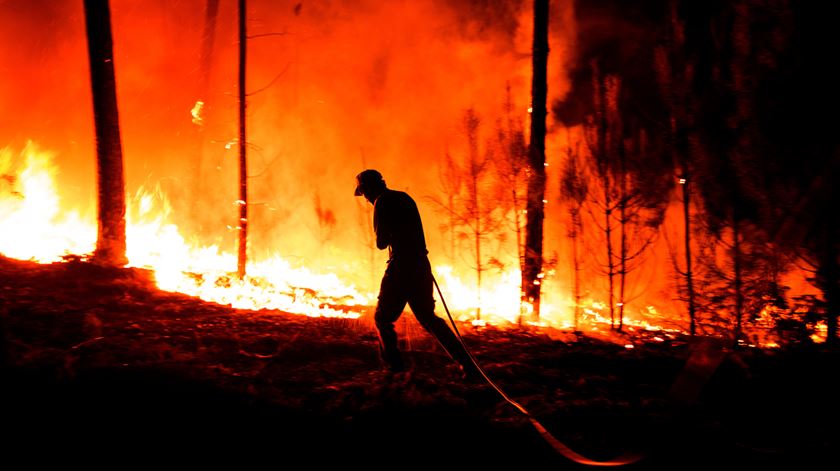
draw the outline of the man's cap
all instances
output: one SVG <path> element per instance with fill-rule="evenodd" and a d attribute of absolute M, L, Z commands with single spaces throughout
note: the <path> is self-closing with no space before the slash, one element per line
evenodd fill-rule
<path fill-rule="evenodd" d="M 368 169 L 363 171 L 356 176 L 356 180 L 357 184 L 355 189 L 354 196 L 360 196 L 363 194 L 362 189 L 366 187 L 370 188 L 384 183 L 383 176 L 377 171 L 372 169 Z"/>

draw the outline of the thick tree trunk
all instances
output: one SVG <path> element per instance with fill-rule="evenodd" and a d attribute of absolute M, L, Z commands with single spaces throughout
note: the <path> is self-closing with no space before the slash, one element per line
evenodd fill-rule
<path fill-rule="evenodd" d="M 542 262 L 545 180 L 545 144 L 547 105 L 547 73 L 549 0 L 534 0 L 534 35 L 532 65 L 533 63 L 531 129 L 529 151 L 529 163 L 531 170 L 528 183 L 525 253 L 525 268 L 522 274 L 522 287 L 526 300 L 533 305 L 533 317 L 539 319 L 542 276 Z"/>
<path fill-rule="evenodd" d="M 98 236 L 93 259 L 95 263 L 116 266 L 124 266 L 128 262 L 126 255 L 125 193 L 121 144 L 113 56 L 113 48 L 108 0 L 84 0 L 84 6 L 90 67 L 97 159 L 98 203 Z"/>
<path fill-rule="evenodd" d="M 243 279 L 246 273 L 247 251 L 248 207 L 247 185 L 246 126 L 246 92 L 245 88 L 246 80 L 246 44 L 247 40 L 246 29 L 246 0 L 239 0 L 239 82 L 238 86 L 239 96 L 239 197 L 238 204 L 239 208 L 238 235 L 238 255 L 237 272 L 239 279 Z"/>

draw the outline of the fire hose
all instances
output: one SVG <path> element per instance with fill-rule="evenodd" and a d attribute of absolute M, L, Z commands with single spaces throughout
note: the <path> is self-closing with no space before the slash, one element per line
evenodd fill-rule
<path fill-rule="evenodd" d="M 600 461 L 588 458 L 574 451 L 548 431 L 545 426 L 524 407 L 505 393 L 498 385 L 491 380 L 477 362 L 472 354 L 466 346 L 446 303 L 436 279 L 433 277 L 434 283 L 448 317 L 457 337 L 467 354 L 470 360 L 477 369 L 485 381 L 508 403 L 527 418 L 530 423 L 543 439 L 557 452 L 568 459 L 583 465 L 608 467 L 628 465 L 637 462 L 645 456 L 639 453 L 626 453 L 612 460 Z"/>

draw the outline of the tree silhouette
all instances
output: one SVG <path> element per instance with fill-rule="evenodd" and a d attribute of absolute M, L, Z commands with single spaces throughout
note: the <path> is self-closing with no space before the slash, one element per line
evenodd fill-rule
<path fill-rule="evenodd" d="M 458 219 L 457 201 L 462 190 L 463 181 L 463 176 L 462 171 L 456 161 L 452 157 L 448 150 L 439 166 L 438 175 L 441 188 L 446 198 L 443 208 L 448 222 L 441 224 L 440 229 L 449 235 L 448 257 L 454 263 L 457 252 L 456 246 Z"/>
<path fill-rule="evenodd" d="M 503 118 L 497 121 L 497 153 L 494 161 L 496 168 L 502 201 L 505 205 L 505 212 L 511 214 L 513 230 L 515 238 L 517 259 L 520 273 L 524 273 L 525 269 L 524 242 L 523 237 L 524 233 L 523 216 L 526 212 L 526 197 L 528 161 L 528 148 L 526 143 L 523 123 L 514 117 L 514 106 L 511 95 L 510 84 L 507 84 Z M 521 324 L 524 307 L 525 293 L 520 288 L 520 308 L 519 321 Z"/>
<path fill-rule="evenodd" d="M 116 91 L 109 3 L 108 0 L 84 0 L 84 7 L 90 68 L 97 156 L 98 208 L 98 235 L 93 260 L 97 263 L 115 266 L 122 266 L 126 264 L 125 190 L 123 170 L 123 162 Z"/>
<path fill-rule="evenodd" d="M 494 155 L 491 146 L 487 145 L 483 153 L 479 147 L 481 120 L 473 108 L 468 108 L 462 116 L 462 130 L 467 141 L 467 152 L 463 164 L 459 165 L 447 154 L 445 170 L 441 174 L 447 174 L 451 178 L 446 201 L 433 197 L 429 197 L 449 218 L 449 229 L 458 240 L 468 244 L 468 251 L 472 253 L 473 268 L 476 274 L 477 302 L 476 320 L 481 320 L 481 311 L 482 275 L 491 265 L 500 266 L 500 262 L 494 257 L 487 257 L 486 244 L 491 235 L 504 236 L 499 232 L 503 225 L 503 219 L 500 215 L 502 198 L 494 181 L 494 174 L 490 171 Z"/>
<path fill-rule="evenodd" d="M 593 60 L 591 64 L 592 74 L 593 109 L 584 125 L 584 134 L 591 159 L 592 174 L 600 191 L 589 191 L 591 205 L 590 212 L 593 222 L 604 235 L 606 258 L 601 260 L 599 264 L 604 267 L 608 282 L 608 302 L 611 326 L 615 326 L 615 279 L 617 272 L 613 234 L 615 227 L 615 218 L 613 214 L 617 208 L 613 169 L 615 168 L 618 112 L 617 101 L 618 78 L 614 76 L 602 76 L 598 62 Z"/>
<path fill-rule="evenodd" d="M 776 51 L 755 55 L 763 46 L 756 41 L 753 18 L 771 22 L 775 14 L 767 10 L 768 15 L 752 15 L 749 10 L 760 5 L 755 2 L 745 1 L 730 5 L 722 5 L 710 11 L 705 21 L 709 28 L 695 40 L 700 43 L 711 36 L 714 40 L 704 52 L 706 69 L 698 70 L 696 89 L 699 104 L 696 113 L 698 137 L 694 143 L 694 167 L 698 192 L 701 197 L 704 225 L 713 238 L 704 249 L 705 277 L 717 278 L 719 283 L 712 282 L 706 297 L 730 312 L 733 319 L 733 340 L 736 346 L 744 335 L 744 321 L 755 317 L 759 308 L 753 304 L 767 296 L 769 305 L 784 305 L 783 299 L 773 300 L 783 289 L 778 286 L 778 273 L 785 267 L 777 243 L 771 236 L 778 204 L 769 184 L 781 170 L 775 165 L 780 155 L 777 145 L 785 140 L 783 133 L 765 133 L 760 128 L 764 108 L 774 101 L 761 90 L 777 73 Z M 726 258 L 718 262 L 710 262 L 710 251 L 717 258 Z M 721 300 L 728 290 L 728 300 Z M 717 246 L 711 251 L 709 245 Z"/>
<path fill-rule="evenodd" d="M 247 19 L 246 0 L 239 0 L 238 7 L 239 58 L 238 73 L 238 98 L 239 120 L 239 198 L 237 202 L 239 209 L 239 217 L 237 226 L 237 274 L 240 280 L 246 275 L 248 226 L 247 144 L 246 133 L 246 108 L 247 104 L 246 87 L 247 45 Z"/>
<path fill-rule="evenodd" d="M 696 332 L 696 311 L 694 277 L 692 256 L 691 191 L 694 184 L 689 140 L 692 133 L 693 124 L 692 119 L 694 104 L 692 93 L 695 69 L 694 61 L 686 47 L 685 26 L 684 22 L 679 16 L 677 0 L 670 0 L 668 4 L 668 13 L 664 37 L 655 54 L 655 66 L 668 122 L 667 128 L 668 142 L 681 195 L 680 201 L 683 215 L 683 268 L 675 261 L 676 272 L 683 280 L 680 287 L 684 291 L 689 315 L 689 333 L 693 336 Z"/>
<path fill-rule="evenodd" d="M 534 0 L 534 30 L 532 54 L 531 126 L 529 149 L 529 177 L 528 182 L 524 270 L 522 274 L 522 289 L 528 302 L 533 305 L 533 314 L 538 319 L 540 312 L 541 281 L 543 277 L 543 231 L 545 187 L 545 144 L 547 105 L 547 76 L 549 0 Z"/>
<path fill-rule="evenodd" d="M 619 285 L 617 305 L 618 309 L 618 331 L 623 329 L 625 310 L 628 304 L 635 296 L 628 294 L 628 275 L 644 263 L 647 250 L 657 237 L 664 218 L 668 195 L 667 189 L 669 177 L 661 172 L 662 166 L 661 162 L 657 163 L 655 157 L 662 154 L 656 149 L 651 149 L 643 129 L 639 129 L 621 143 L 618 152 L 618 162 L 616 177 L 618 184 L 617 204 L 618 208 L 619 247 L 617 258 Z"/>
<path fill-rule="evenodd" d="M 560 201 L 566 204 L 570 220 L 567 226 L 567 237 L 571 240 L 572 252 L 572 265 L 573 275 L 574 323 L 575 332 L 579 329 L 581 294 L 580 274 L 583 269 L 580 246 L 583 235 L 582 211 L 588 195 L 588 181 L 579 161 L 580 157 L 579 141 L 573 144 L 567 128 L 567 139 L 566 158 L 561 172 L 560 191 Z"/>

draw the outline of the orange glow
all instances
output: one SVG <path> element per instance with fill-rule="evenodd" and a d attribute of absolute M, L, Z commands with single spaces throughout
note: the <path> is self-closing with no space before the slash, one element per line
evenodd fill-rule
<path fill-rule="evenodd" d="M 159 185 L 151 189 L 140 188 L 127 201 L 127 251 L 129 265 L 153 270 L 157 284 L 161 289 L 185 293 L 208 301 L 243 309 L 274 309 L 314 316 L 359 317 L 364 309 L 374 304 L 375 293 L 358 289 L 333 274 L 317 274 L 300 264 L 296 266 L 280 256 L 274 255 L 251 263 L 245 280 L 238 282 L 232 272 L 236 264 L 235 256 L 215 245 L 202 245 L 189 242 L 175 222 L 172 205 Z M 0 201 L 0 253 L 11 257 L 47 263 L 59 261 L 65 256 L 90 254 L 94 248 L 96 233 L 95 222 L 91 215 L 82 216 L 75 210 L 63 210 L 56 186 L 57 167 L 52 162 L 53 154 L 40 150 L 36 144 L 30 143 L 18 154 L 7 148 L 0 153 L 0 168 L 4 175 L 19 175 L 10 179 Z M 480 305 L 478 294 L 469 278 L 460 278 L 452 266 L 441 265 L 434 269 L 449 306 L 460 321 L 473 321 L 474 325 L 526 323 L 537 326 L 569 327 L 569 306 L 560 308 L 549 302 L 544 303 L 540 322 L 530 320 L 531 306 L 527 304 L 520 309 L 519 301 L 521 276 L 518 270 L 508 270 L 498 277 L 489 276 L 483 286 Z M 482 320 L 474 320 L 476 309 L 481 306 Z M 540 273 L 537 278 L 544 279 L 546 274 Z"/>
<path fill-rule="evenodd" d="M 171 222 L 171 205 L 159 188 L 149 192 L 141 188 L 127 203 L 127 239 L 129 266 L 148 268 L 154 271 L 156 282 L 161 289 L 185 293 L 209 301 L 244 309 L 275 309 L 314 316 L 336 316 L 356 318 L 361 314 L 352 307 L 370 305 L 370 298 L 341 283 L 335 275 L 317 275 L 304 268 L 294 267 L 277 256 L 252 265 L 249 277 L 240 282 L 230 275 L 230 267 L 237 265 L 234 255 L 222 252 L 217 246 L 192 246 L 187 243 L 179 228 Z M 11 257 L 47 263 L 58 261 L 65 255 L 91 253 L 94 247 L 96 234 L 95 222 L 90 218 L 82 218 L 75 212 L 59 212 L 60 203 L 54 184 L 57 169 L 52 163 L 50 154 L 38 150 L 36 145 L 29 143 L 20 155 L 23 167 L 7 196 L 0 199 L 0 252 Z M 4 148 L 0 154 L 0 170 L 12 168 L 12 151 Z"/>
<path fill-rule="evenodd" d="M 473 108 L 481 118 L 480 144 L 495 140 L 509 84 L 514 120 L 522 120 L 527 135 L 530 112 L 532 25 L 531 2 L 442 2 L 438 0 L 333 2 L 294 3 L 248 0 L 249 29 L 253 35 L 287 33 L 248 40 L 249 247 L 248 278 L 235 281 L 239 194 L 238 187 L 235 2 L 220 2 L 215 41 L 207 65 L 199 63 L 205 19 L 202 2 L 156 2 L 125 0 L 111 2 L 116 76 L 127 193 L 128 257 L 132 266 L 152 268 L 159 287 L 242 309 L 278 309 L 310 315 L 358 316 L 374 304 L 387 254 L 373 249 L 370 205 L 351 195 L 355 175 L 364 168 L 380 169 L 390 188 L 407 191 L 419 205 L 435 275 L 456 318 L 478 324 L 519 324 L 560 328 L 575 327 L 566 206 L 559 203 L 558 183 L 568 142 L 579 130 L 562 131 L 549 112 L 546 172 L 544 255 L 556 263 L 531 282 L 542 287 L 541 318 L 532 320 L 533 306 L 520 302 L 519 254 L 512 234 L 488 236 L 479 297 L 472 247 L 443 230 L 448 218 L 428 200 L 442 194 L 439 163 L 447 153 L 461 166 L 469 148 L 459 124 L 464 109 Z M 49 264 L 69 254 L 91 254 L 95 241 L 96 178 L 94 133 L 82 1 L 52 0 L 48 2 L 11 2 L 0 18 L 0 52 L 6 72 L 0 77 L 0 254 Z M 675 203 L 662 230 L 674 233 L 655 242 L 649 262 L 632 274 L 625 303 L 627 328 L 656 331 L 661 338 L 688 325 L 684 306 L 674 291 L 667 240 L 679 240 L 681 215 Z M 576 57 L 577 28 L 572 0 L 552 1 L 548 103 L 553 103 L 569 92 L 569 66 Z M 581 323 L 601 331 L 609 331 L 608 285 L 602 273 L 597 230 L 588 230 L 582 274 Z M 510 228 L 516 209 L 499 210 L 493 214 Z M 480 17 L 469 5 L 483 4 Z"/>
<path fill-rule="evenodd" d="M 61 260 L 61 256 L 76 253 L 87 253 L 93 251 L 96 235 L 96 228 L 90 224 L 84 224 L 78 212 L 61 212 L 59 199 L 55 191 L 54 182 L 58 170 L 51 162 L 52 154 L 40 151 L 35 144 L 29 142 L 18 156 L 9 148 L 0 149 L 0 174 L 5 177 L 0 183 L 0 217 L 0 253 L 13 258 L 29 259 L 44 263 Z M 21 167 L 17 172 L 15 163 L 19 160 Z"/>

